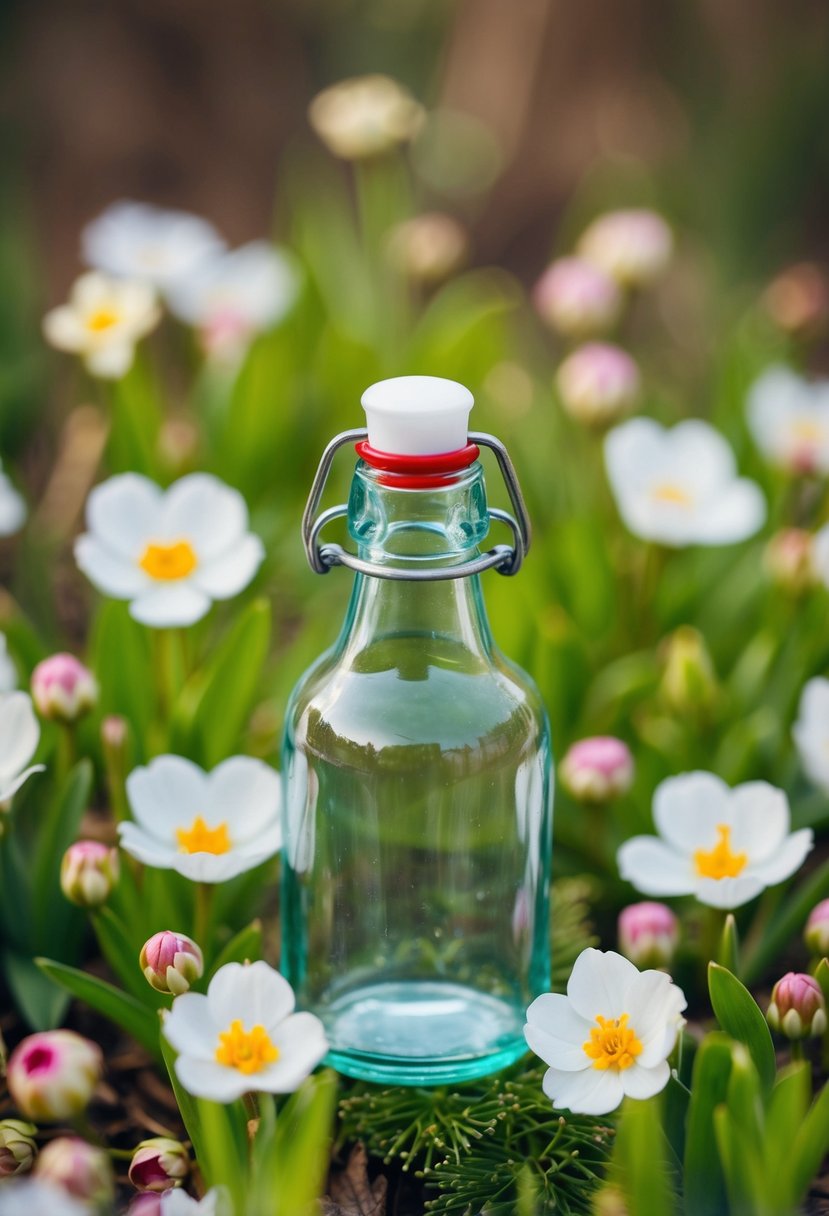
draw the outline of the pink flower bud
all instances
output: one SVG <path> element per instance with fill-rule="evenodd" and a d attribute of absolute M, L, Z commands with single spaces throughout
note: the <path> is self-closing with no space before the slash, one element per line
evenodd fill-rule
<path fill-rule="evenodd" d="M 812 537 L 809 532 L 798 528 L 788 528 L 779 531 L 772 536 L 767 545 L 764 554 L 764 564 L 766 571 L 774 583 L 788 591 L 798 594 L 816 585 L 818 581 L 818 575 L 813 561 Z"/>
<path fill-rule="evenodd" d="M 104 747 L 113 750 L 120 750 L 126 745 L 128 725 L 126 719 L 119 715 L 106 715 L 101 724 L 101 736 Z"/>
<path fill-rule="evenodd" d="M 829 315 L 829 282 L 825 273 L 819 266 L 811 263 L 799 263 L 784 270 L 771 283 L 764 294 L 765 307 L 774 324 L 787 333 L 800 337 L 809 337 L 820 333 L 826 326 Z"/>
<path fill-rule="evenodd" d="M 809 1035 L 821 1036 L 826 1030 L 827 1024 L 825 1001 L 818 981 L 808 974 L 789 972 L 775 984 L 766 1017 L 770 1026 L 790 1039 L 799 1039 Z"/>
<path fill-rule="evenodd" d="M 623 287 L 643 287 L 651 284 L 666 271 L 673 253 L 673 236 L 665 220 L 655 212 L 643 209 L 613 211 L 601 216 L 588 226 L 578 244 L 578 253 L 610 276 Z"/>
<path fill-rule="evenodd" d="M 202 952 L 198 945 L 187 936 L 169 931 L 162 931 L 152 936 L 142 948 L 139 959 L 140 966 L 148 982 L 157 991 L 178 996 L 188 991 L 192 983 L 202 976 L 204 968 Z"/>
<path fill-rule="evenodd" d="M 626 792 L 631 786 L 634 775 L 634 765 L 630 751 L 625 743 L 614 737 L 600 736 L 584 739 L 572 745 L 565 755 L 559 767 L 559 775 L 565 787 L 572 796 L 581 802 L 594 803 L 604 803 Z"/>
<path fill-rule="evenodd" d="M 660 902 L 644 901 L 624 908 L 618 917 L 618 940 L 621 951 L 639 968 L 668 967 L 673 959 L 679 940 L 679 922 L 670 908 Z"/>
<path fill-rule="evenodd" d="M 61 862 L 60 882 L 63 893 L 71 902 L 82 907 L 93 908 L 102 905 L 108 898 L 119 877 L 119 857 L 117 849 L 96 841 L 78 841 L 67 849 Z"/>
<path fill-rule="evenodd" d="M 38 712 L 45 718 L 68 724 L 74 723 L 97 704 L 98 686 L 93 674 L 75 656 L 65 653 L 58 653 L 40 662 L 33 671 L 31 683 L 32 696 Z"/>
<path fill-rule="evenodd" d="M 468 239 L 464 227 L 450 215 L 430 211 L 394 226 L 388 238 L 387 253 L 390 262 L 403 274 L 414 282 L 433 285 L 445 280 L 461 266 L 468 252 Z"/>
<path fill-rule="evenodd" d="M 78 1137 L 61 1137 L 50 1142 L 42 1149 L 35 1168 L 36 1176 L 84 1202 L 99 1206 L 112 1203 L 114 1196 L 114 1176 L 109 1156 L 103 1149 L 95 1147 Z"/>
<path fill-rule="evenodd" d="M 543 320 L 553 329 L 568 336 L 584 336 L 610 329 L 619 316 L 622 301 L 618 287 L 605 272 L 581 258 L 565 257 L 552 263 L 537 282 L 533 293 L 535 306 Z"/>
<path fill-rule="evenodd" d="M 137 1190 L 160 1193 L 180 1185 L 188 1173 L 190 1164 L 187 1150 L 176 1140 L 164 1137 L 157 1137 L 146 1140 L 139 1144 L 133 1156 L 129 1169 L 129 1180 Z"/>
<path fill-rule="evenodd" d="M 639 372 L 635 361 L 619 347 L 605 343 L 592 342 L 579 347 L 562 362 L 556 376 L 556 382 L 563 406 L 572 417 L 589 425 L 603 425 L 615 421 L 632 406 L 639 394 L 641 386 Z"/>
<path fill-rule="evenodd" d="M 825 899 L 815 906 L 809 916 L 804 932 L 805 944 L 813 954 L 819 957 L 829 956 L 829 899 Z"/>
<path fill-rule="evenodd" d="M 32 1124 L 13 1119 L 7 1119 L 0 1122 L 0 1179 L 27 1173 L 32 1167 L 37 1150 L 34 1138 L 37 1130 Z"/>
<path fill-rule="evenodd" d="M 84 1111 L 102 1074 L 103 1060 L 101 1051 L 95 1044 L 68 1030 L 56 1030 L 34 1034 L 24 1039 L 13 1052 L 8 1065 L 7 1080 L 9 1089 L 16 1105 L 26 1117 L 33 1120 L 56 1121 L 70 1119 Z"/>

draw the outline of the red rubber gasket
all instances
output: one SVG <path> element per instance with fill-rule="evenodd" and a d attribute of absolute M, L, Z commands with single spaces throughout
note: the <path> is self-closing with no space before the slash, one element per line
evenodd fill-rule
<path fill-rule="evenodd" d="M 407 455 L 383 452 L 374 448 L 366 441 L 360 441 L 355 446 L 357 454 L 371 466 L 390 476 L 380 479 L 381 483 L 400 488 L 429 488 L 442 484 L 448 474 L 460 471 L 475 462 L 481 453 L 476 443 L 469 443 L 465 447 L 452 452 L 426 455 Z"/>

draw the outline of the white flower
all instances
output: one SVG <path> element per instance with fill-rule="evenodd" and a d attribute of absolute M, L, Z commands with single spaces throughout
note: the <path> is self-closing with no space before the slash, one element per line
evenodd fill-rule
<path fill-rule="evenodd" d="M 91 1216 L 91 1209 L 71 1196 L 64 1190 L 49 1183 L 35 1179 L 18 1180 L 3 1183 L 0 1187 L 0 1216 Z"/>
<path fill-rule="evenodd" d="M 40 736 L 40 727 L 29 695 L 21 691 L 14 691 L 0 695 L 0 807 L 9 801 L 31 774 L 45 770 L 43 765 L 27 766 L 37 747 Z"/>
<path fill-rule="evenodd" d="M 212 225 L 204 219 L 184 211 L 163 209 L 149 204 L 126 200 L 114 203 L 83 229 L 81 240 L 83 260 L 95 269 L 115 277 L 143 281 L 163 290 L 224 249 L 224 242 Z"/>
<path fill-rule="evenodd" d="M 0 463 L 0 537 L 12 535 L 20 529 L 26 518 L 26 506 L 23 498 L 15 488 L 6 474 L 2 472 L 2 466 Z"/>
<path fill-rule="evenodd" d="M 800 700 L 797 720 L 793 727 L 793 736 L 802 765 L 810 780 L 823 791 L 829 792 L 829 680 L 818 677 L 810 680 L 804 686 Z"/>
<path fill-rule="evenodd" d="M 381 154 L 411 139 L 421 128 L 424 117 L 423 108 L 408 91 L 388 76 L 377 74 L 346 79 L 325 89 L 312 100 L 308 113 L 311 126 L 332 154 L 348 160 L 356 160 Z"/>
<path fill-rule="evenodd" d="M 620 514 L 629 530 L 640 538 L 676 547 L 692 544 L 715 545 L 734 543 L 748 538 L 762 526 L 765 518 L 765 501 L 756 483 L 737 477 L 733 453 L 724 438 L 712 427 L 702 420 L 687 420 L 668 430 L 649 418 L 636 417 L 613 429 L 605 439 L 605 458 L 608 475 Z"/>
<path fill-rule="evenodd" d="M 621 285 L 627 287 L 642 287 L 650 285 L 666 271 L 673 253 L 673 238 L 670 228 L 663 218 L 655 212 L 644 209 L 632 209 L 607 213 L 599 217 L 588 226 L 577 245 L 578 253 L 613 277 Z"/>
<path fill-rule="evenodd" d="M 201 1216 L 224 1216 L 228 1209 L 224 1192 L 218 1188 L 214 1188 L 207 1192 L 200 1202 L 179 1188 L 166 1191 L 160 1198 L 160 1209 L 163 1216 L 191 1216 L 195 1213 L 201 1213 Z"/>
<path fill-rule="evenodd" d="M 136 281 L 112 279 L 96 272 L 89 272 L 77 279 L 71 290 L 69 302 L 50 311 L 43 319 L 44 336 L 57 349 L 80 355 L 93 375 L 106 379 L 118 379 L 124 376 L 133 363 L 135 344 L 157 326 L 161 315 L 154 291 L 148 284 Z"/>
<path fill-rule="evenodd" d="M 175 1066 L 181 1085 L 193 1095 L 226 1104 L 251 1091 L 281 1093 L 294 1092 L 327 1053 L 328 1045 L 320 1019 L 307 1012 L 294 1013 L 295 996 L 286 979 L 262 961 L 247 965 L 231 963 L 219 969 L 209 984 L 207 995 L 188 993 L 176 998 L 163 1028 L 165 1036 L 179 1054 Z"/>
<path fill-rule="evenodd" d="M 753 383 L 748 396 L 748 422 L 757 446 L 772 463 L 793 473 L 829 473 L 829 381 L 808 382 L 784 366 L 772 366 Z"/>
<path fill-rule="evenodd" d="M 205 348 L 209 354 L 222 358 L 239 357 L 256 334 L 273 326 L 287 314 L 297 298 L 299 282 L 297 270 L 288 255 L 264 241 L 256 241 L 208 260 L 171 286 L 168 296 L 170 311 L 181 320 L 199 329 Z"/>
<path fill-rule="evenodd" d="M 278 774 L 261 760 L 239 755 L 224 761 L 209 773 L 183 757 L 166 755 L 154 758 L 147 767 L 136 768 L 127 779 L 127 794 L 135 822 L 122 822 L 118 828 L 122 847 L 140 861 L 155 868 L 172 869 L 192 880 L 209 883 L 222 882 L 252 868 L 274 855 L 281 846 L 280 811 L 280 784 Z"/>
<path fill-rule="evenodd" d="M 543 1080 L 543 1090 L 557 1107 L 588 1115 L 603 1115 L 615 1109 L 625 1096 L 637 1099 L 649 1098 L 662 1090 L 670 1078 L 668 1059 L 684 1021 L 680 1014 L 687 1004 L 683 993 L 664 972 L 653 970 L 641 972 L 629 961 L 617 953 L 587 948 L 577 958 L 567 986 L 567 995 L 545 994 L 535 1000 L 528 1009 L 525 1036 L 530 1048 L 550 1066 Z"/>
<path fill-rule="evenodd" d="M 113 477 L 96 487 L 88 497 L 86 512 L 87 532 L 77 539 L 74 552 L 79 567 L 100 591 L 113 597 L 131 601 L 130 614 L 138 621 L 157 628 L 190 625 L 205 615 L 212 601 L 232 598 L 251 582 L 264 556 L 262 541 L 248 530 L 248 512 L 243 496 L 211 475 L 198 473 L 183 477 L 165 491 L 143 476 L 129 473 Z"/>
<path fill-rule="evenodd" d="M 658 836 L 637 836 L 623 843 L 617 854 L 620 875 L 643 893 L 650 896 L 693 895 L 703 904 L 731 910 L 753 899 L 765 889 L 789 878 L 801 865 L 814 844 L 811 828 L 790 833 L 790 811 L 785 793 L 763 781 L 748 782 L 731 789 L 715 774 L 698 771 L 667 779 L 658 786 L 654 795 L 653 814 Z"/>
<path fill-rule="evenodd" d="M 18 679 L 15 665 L 8 653 L 8 646 L 6 636 L 0 632 L 0 694 L 12 691 L 17 687 Z"/>

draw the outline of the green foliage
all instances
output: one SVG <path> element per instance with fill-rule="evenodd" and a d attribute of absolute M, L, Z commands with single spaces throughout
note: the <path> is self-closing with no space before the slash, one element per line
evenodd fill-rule
<path fill-rule="evenodd" d="M 81 1000 L 123 1029 L 153 1055 L 159 1058 L 158 1031 L 158 1016 L 139 1001 L 107 982 L 79 969 L 45 958 L 39 958 L 34 961 L 44 974 L 72 996 Z"/>
<path fill-rule="evenodd" d="M 765 1092 L 771 1089 L 775 1074 L 775 1054 L 770 1032 L 764 1016 L 751 994 L 732 973 L 724 967 L 712 962 L 709 966 L 709 988 L 712 1006 L 716 1017 L 725 1032 L 745 1046 L 753 1061 Z"/>

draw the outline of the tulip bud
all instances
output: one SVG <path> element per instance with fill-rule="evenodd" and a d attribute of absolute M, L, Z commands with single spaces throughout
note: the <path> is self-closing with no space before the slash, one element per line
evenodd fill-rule
<path fill-rule="evenodd" d="M 114 1177 L 109 1155 L 102 1149 L 96 1147 L 77 1137 L 61 1137 L 50 1142 L 42 1149 L 35 1168 L 36 1176 L 84 1202 L 97 1206 L 111 1204 L 114 1198 Z"/>
<path fill-rule="evenodd" d="M 672 962 L 679 940 L 679 922 L 670 908 L 660 902 L 644 901 L 624 908 L 618 917 L 618 940 L 621 951 L 639 968 L 666 968 Z"/>
<path fill-rule="evenodd" d="M 601 269 L 623 287 L 645 287 L 657 280 L 667 269 L 673 253 L 673 236 L 666 221 L 655 212 L 643 209 L 611 212 L 601 216 L 588 226 L 578 244 L 578 253 Z"/>
<path fill-rule="evenodd" d="M 819 266 L 811 263 L 800 263 L 786 269 L 775 278 L 764 293 L 763 302 L 772 321 L 781 330 L 796 337 L 809 337 L 820 333 L 826 326 L 829 315 L 829 282 L 825 273 Z"/>
<path fill-rule="evenodd" d="M 771 1001 L 766 1014 L 767 1020 L 772 1029 L 780 1032 L 790 1039 L 797 1040 L 809 1035 L 820 1036 L 826 1031 L 827 1023 L 825 1001 L 818 981 L 808 974 L 789 972 L 776 983 L 773 989 Z"/>
<path fill-rule="evenodd" d="M 804 931 L 804 939 L 809 950 L 816 956 L 820 958 L 829 956 L 829 899 L 825 899 L 815 906 L 809 916 Z"/>
<path fill-rule="evenodd" d="M 586 425 L 605 425 L 615 421 L 631 408 L 639 394 L 641 386 L 639 372 L 635 361 L 622 349 L 611 344 L 594 342 L 579 347 L 562 362 L 556 376 L 556 383 L 563 406 L 572 417 Z"/>
<path fill-rule="evenodd" d="M 606 331 L 615 323 L 621 310 L 621 295 L 615 282 L 599 268 L 580 258 L 564 257 L 552 263 L 537 282 L 533 294 L 535 306 L 542 319 L 553 329 L 565 335 L 578 337 Z"/>
<path fill-rule="evenodd" d="M 32 1167 L 37 1150 L 34 1138 L 37 1130 L 33 1124 L 13 1119 L 7 1119 L 0 1122 L 0 1179 L 27 1173 Z"/>
<path fill-rule="evenodd" d="M 92 672 L 73 655 L 65 653 L 58 653 L 40 662 L 33 671 L 31 682 L 32 698 L 39 713 L 45 718 L 67 724 L 73 724 L 98 704 L 98 686 Z"/>
<path fill-rule="evenodd" d="M 101 1051 L 95 1044 L 68 1030 L 55 1030 L 30 1035 L 19 1044 L 9 1060 L 7 1076 L 8 1087 L 17 1107 L 29 1119 L 55 1122 L 70 1119 L 84 1111 L 102 1074 L 103 1060 Z"/>
<path fill-rule="evenodd" d="M 628 791 L 633 781 L 635 767 L 627 744 L 616 738 L 604 735 L 581 740 L 571 746 L 565 755 L 559 767 L 559 775 L 565 787 L 572 796 L 581 802 L 598 804 L 607 802 Z"/>
<path fill-rule="evenodd" d="M 142 948 L 139 959 L 140 966 L 149 984 L 158 991 L 178 996 L 188 991 L 192 983 L 202 976 L 204 968 L 202 952 L 198 945 L 187 936 L 169 931 L 162 931 L 152 936 Z"/>
<path fill-rule="evenodd" d="M 165 1137 L 157 1137 L 143 1141 L 137 1146 L 129 1168 L 129 1180 L 137 1190 L 160 1193 L 180 1185 L 188 1173 L 190 1164 L 187 1150 L 176 1140 Z"/>
<path fill-rule="evenodd" d="M 424 115 L 423 108 L 406 89 L 388 76 L 377 74 L 348 79 L 326 88 L 312 100 L 308 112 L 309 122 L 320 139 L 334 155 L 347 160 L 358 160 L 383 154 L 413 138 L 422 126 Z"/>
<path fill-rule="evenodd" d="M 435 212 L 420 215 L 396 225 L 388 237 L 387 252 L 390 262 L 411 281 L 428 285 L 442 282 L 463 264 L 468 250 L 467 234 L 461 224 L 450 215 Z"/>
<path fill-rule="evenodd" d="M 779 531 L 772 536 L 764 550 L 764 565 L 767 573 L 774 583 L 795 595 L 799 594 L 817 584 L 819 580 L 813 561 L 812 536 L 808 531 L 797 528 L 788 528 Z"/>
<path fill-rule="evenodd" d="M 706 711 L 713 707 L 718 695 L 718 684 L 712 661 L 703 637 L 697 630 L 689 626 L 681 626 L 667 640 L 664 647 L 665 664 L 661 685 L 662 696 L 669 707 L 680 714 L 692 711 Z"/>
<path fill-rule="evenodd" d="M 103 904 L 108 898 L 119 877 L 119 857 L 117 849 L 96 841 L 78 841 L 67 849 L 61 863 L 60 879 L 61 889 L 68 900 L 81 907 L 94 908 Z"/>

